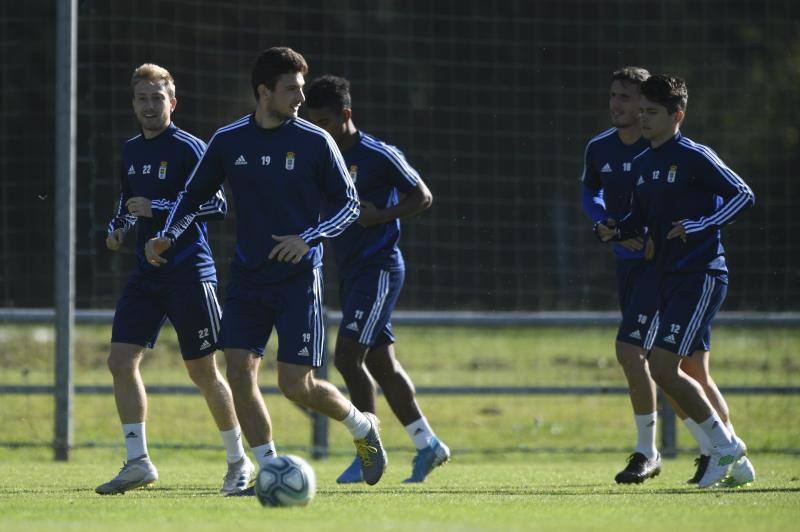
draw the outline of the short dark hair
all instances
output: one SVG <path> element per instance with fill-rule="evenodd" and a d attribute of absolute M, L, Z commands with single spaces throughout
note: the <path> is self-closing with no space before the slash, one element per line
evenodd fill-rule
<path fill-rule="evenodd" d="M 348 80 L 342 77 L 330 75 L 324 75 L 313 80 L 307 87 L 305 92 L 306 100 L 305 104 L 308 108 L 315 109 L 327 108 L 339 112 L 346 108 L 351 110 L 351 105 L 350 84 Z"/>
<path fill-rule="evenodd" d="M 669 114 L 673 114 L 677 111 L 685 111 L 688 101 L 688 92 L 685 81 L 678 77 L 658 74 L 650 77 L 642 83 L 641 88 L 643 96 L 649 100 L 665 107 Z"/>
<path fill-rule="evenodd" d="M 645 68 L 634 66 L 626 66 L 617 70 L 612 73 L 612 81 L 620 81 L 639 86 L 651 75 Z"/>
<path fill-rule="evenodd" d="M 258 99 L 258 85 L 264 84 L 269 90 L 274 90 L 279 77 L 288 73 L 296 73 L 307 74 L 308 70 L 308 66 L 302 55 L 287 47 L 273 47 L 260 52 L 253 65 L 251 81 L 255 98 Z"/>

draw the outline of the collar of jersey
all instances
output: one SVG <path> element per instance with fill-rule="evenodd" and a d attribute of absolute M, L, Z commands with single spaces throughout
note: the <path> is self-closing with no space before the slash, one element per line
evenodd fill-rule
<path fill-rule="evenodd" d="M 174 122 L 170 122 L 170 124 L 165 130 L 160 133 L 155 137 L 149 139 L 145 138 L 143 131 L 141 139 L 146 142 L 152 142 L 157 140 L 167 135 L 169 135 L 178 129 Z"/>
<path fill-rule="evenodd" d="M 294 118 L 290 118 L 281 123 L 280 125 L 275 128 L 268 129 L 260 126 L 255 122 L 255 113 L 250 114 L 250 124 L 258 131 L 264 134 L 270 135 L 275 133 L 281 130 L 286 126 L 291 123 L 296 119 Z"/>

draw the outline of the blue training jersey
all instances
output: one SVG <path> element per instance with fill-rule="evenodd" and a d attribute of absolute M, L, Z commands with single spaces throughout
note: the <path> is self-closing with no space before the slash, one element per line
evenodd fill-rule
<path fill-rule="evenodd" d="M 401 151 L 369 135 L 359 131 L 357 143 L 342 154 L 360 199 L 371 202 L 379 209 L 389 208 L 399 204 L 398 192 L 407 193 L 418 187 L 420 177 L 414 168 L 409 165 Z M 396 219 L 382 224 L 377 224 L 366 228 L 354 223 L 333 241 L 338 272 L 341 277 L 348 278 L 357 274 L 364 266 L 376 266 L 388 271 L 404 270 L 404 261 L 398 245 L 400 237 L 400 220 Z"/>
<path fill-rule="evenodd" d="M 168 262 L 157 267 L 148 263 L 144 254 L 144 247 L 147 241 L 155 236 L 164 223 L 179 194 L 184 188 L 188 178 L 206 148 L 205 142 L 178 128 L 173 123 L 166 130 L 152 139 L 147 139 L 141 134 L 130 139 L 123 145 L 121 167 L 122 190 L 117 210 L 108 227 L 109 234 L 120 227 L 126 231 L 137 225 L 136 253 L 138 262 L 138 274 L 148 279 L 178 283 L 205 281 L 216 281 L 216 271 L 207 233 L 206 220 L 223 219 L 228 210 L 223 188 L 216 188 L 214 193 L 210 194 L 205 202 L 194 210 L 191 223 L 164 255 Z M 125 204 L 131 197 L 144 197 L 151 200 L 152 218 L 138 218 L 128 212 Z"/>
<path fill-rule="evenodd" d="M 359 216 L 358 196 L 335 142 L 324 130 L 300 118 L 291 118 L 272 130 L 259 127 L 251 114 L 217 130 L 165 223 L 162 235 L 177 239 L 185 230 L 199 204 L 207 200 L 226 178 L 233 192 L 236 209 L 237 242 L 231 271 L 234 278 L 255 285 L 275 283 L 322 265 L 322 239 L 336 237 Z M 311 248 L 298 264 L 267 259 L 277 242 L 271 235 L 299 235 Z M 320 215 L 323 203 L 332 206 L 331 214 L 324 218 Z"/>
<path fill-rule="evenodd" d="M 587 216 L 592 222 L 603 221 L 609 218 L 618 219 L 629 212 L 635 179 L 632 170 L 632 160 L 649 146 L 649 142 L 641 137 L 635 143 L 628 145 L 621 141 L 616 128 L 611 128 L 592 138 L 586 145 L 582 178 L 582 205 Z M 643 251 L 631 251 L 615 242 L 613 251 L 618 259 L 643 259 Z"/>
<path fill-rule="evenodd" d="M 631 212 L 619 222 L 623 239 L 646 226 L 655 247 L 654 264 L 661 273 L 711 272 L 727 275 L 727 268 L 721 238 L 720 228 L 731 222 L 743 211 L 754 204 L 754 194 L 748 185 L 719 159 L 716 153 L 708 147 L 695 143 L 679 133 L 658 148 L 649 148 L 634 160 L 636 183 Z M 678 221 L 683 221 L 688 240 L 684 243 L 680 238 L 666 239 L 667 235 Z"/>

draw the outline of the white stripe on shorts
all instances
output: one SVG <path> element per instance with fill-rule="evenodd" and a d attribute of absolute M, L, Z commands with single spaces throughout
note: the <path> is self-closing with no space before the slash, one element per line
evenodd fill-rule
<path fill-rule="evenodd" d="M 317 366 L 322 365 L 323 351 L 325 336 L 325 331 L 322 304 L 323 295 L 322 284 L 321 268 L 314 268 L 314 281 L 313 285 L 314 295 L 314 328 L 315 342 L 312 348 L 312 365 Z"/>
<path fill-rule="evenodd" d="M 679 346 L 678 355 L 683 356 L 688 356 L 701 323 L 705 314 L 708 309 L 715 285 L 715 281 L 713 277 L 706 274 L 701 295 L 697 306 L 687 327 L 684 337 Z"/>
<path fill-rule="evenodd" d="M 220 326 L 220 318 L 221 314 L 213 283 L 209 282 L 203 282 L 202 284 L 205 292 L 206 304 L 209 320 L 211 326 L 212 338 L 216 344 L 218 341 L 218 334 Z"/>
<path fill-rule="evenodd" d="M 376 298 L 369 315 L 363 331 L 359 338 L 359 344 L 369 345 L 373 335 L 375 327 L 384 307 L 389 291 L 389 282 L 390 272 L 381 270 L 379 274 L 379 278 Z"/>

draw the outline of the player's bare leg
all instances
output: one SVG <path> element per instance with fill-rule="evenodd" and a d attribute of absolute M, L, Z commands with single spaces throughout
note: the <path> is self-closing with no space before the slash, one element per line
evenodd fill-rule
<path fill-rule="evenodd" d="M 310 366 L 291 364 L 278 361 L 278 385 L 285 397 L 299 404 L 336 420 L 342 421 L 353 436 L 361 463 L 364 480 L 371 485 L 379 481 L 385 470 L 388 461 L 379 436 L 379 423 L 377 417 L 371 412 L 364 413 L 357 409 L 333 384 L 321 379 L 316 379 Z"/>
<path fill-rule="evenodd" d="M 334 359 L 335 366 L 342 376 L 347 387 L 352 404 L 361 411 L 366 412 L 376 413 L 376 388 L 372 378 L 365 368 L 365 361 L 369 348 L 353 339 L 345 336 L 339 335 L 336 343 Z"/>
<path fill-rule="evenodd" d="M 663 390 L 674 398 L 680 406 L 706 433 L 713 446 L 711 458 L 705 474 L 697 485 L 702 488 L 714 486 L 727 476 L 733 464 L 746 454 L 744 443 L 730 433 L 706 397 L 702 387 L 697 381 L 687 375 L 681 368 L 682 357 L 659 347 L 654 347 L 649 358 L 650 370 L 654 379 Z"/>
<path fill-rule="evenodd" d="M 634 418 L 637 428 L 637 442 L 635 450 L 629 457 L 627 466 L 615 476 L 615 482 L 625 484 L 640 483 L 661 473 L 661 459 L 656 447 L 656 387 L 650 373 L 645 350 L 640 346 L 624 342 L 616 341 L 616 348 L 617 359 L 623 370 L 628 384 L 629 394 L 634 414 Z"/>
<path fill-rule="evenodd" d="M 127 459 L 120 471 L 114 479 L 97 487 L 95 491 L 100 495 L 118 494 L 151 484 L 158 479 L 158 474 L 147 453 L 146 436 L 144 424 L 147 412 L 147 399 L 139 368 L 145 348 L 140 345 L 113 342 L 107 362 L 113 378 L 115 399 L 126 443 Z"/>
<path fill-rule="evenodd" d="M 709 364 L 710 352 L 702 350 L 694 351 L 692 356 L 684 358 L 681 362 L 681 369 L 700 384 L 709 402 L 735 439 L 737 439 L 731 420 L 728 406 L 721 392 L 710 374 Z M 724 480 L 723 485 L 733 487 L 749 484 L 755 480 L 755 470 L 747 456 L 742 456 L 731 468 L 730 476 Z M 701 452 L 698 465 L 698 474 L 705 454 Z"/>
<path fill-rule="evenodd" d="M 450 449 L 436 437 L 417 403 L 414 385 L 395 355 L 394 344 L 388 343 L 371 348 L 366 358 L 366 364 L 369 371 L 381 387 L 388 402 L 396 417 L 403 424 L 417 449 L 417 453 L 412 462 L 412 475 L 404 481 L 410 483 L 423 482 L 435 468 L 449 461 L 450 457 Z"/>
<path fill-rule="evenodd" d="M 215 353 L 200 358 L 184 361 L 188 374 L 192 380 L 202 392 L 214 420 L 221 434 L 226 450 L 228 469 L 224 477 L 221 493 L 225 495 L 235 495 L 243 492 L 253 483 L 255 476 L 255 467 L 245 454 L 241 441 L 241 431 L 235 410 L 232 394 L 228 383 L 224 380 L 217 367 Z"/>
<path fill-rule="evenodd" d="M 226 366 L 226 375 L 232 394 L 237 418 L 240 424 L 244 435 L 251 447 L 262 445 L 273 440 L 271 420 L 258 385 L 258 374 L 261 358 L 254 353 L 243 349 L 225 349 Z"/>

